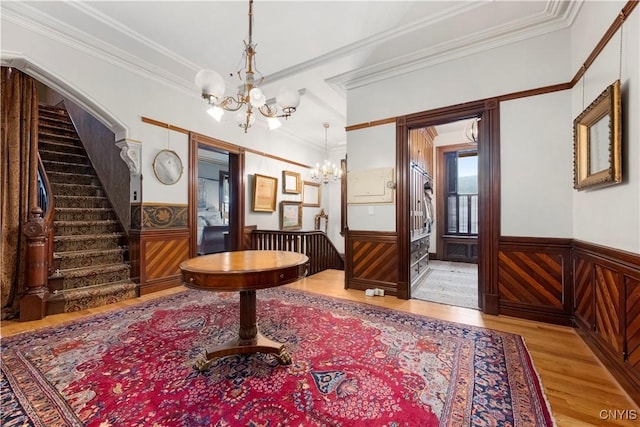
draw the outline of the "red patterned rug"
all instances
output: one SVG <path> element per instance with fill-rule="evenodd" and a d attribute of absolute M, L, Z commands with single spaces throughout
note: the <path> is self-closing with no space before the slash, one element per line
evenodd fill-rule
<path fill-rule="evenodd" d="M 193 365 L 210 348 L 234 337 L 238 329 L 239 298 L 236 293 L 213 293 L 193 290 L 59 326 L 3 339 L 0 390 L 2 394 L 1 425 L 66 426 L 390 426 L 550 426 L 555 425 L 528 351 L 519 336 L 282 288 L 257 291 L 257 311 L 260 330 L 267 337 L 286 344 L 294 362 L 288 366 L 280 365 L 272 354 L 235 355 L 217 359 L 207 371 L 199 372 Z"/>

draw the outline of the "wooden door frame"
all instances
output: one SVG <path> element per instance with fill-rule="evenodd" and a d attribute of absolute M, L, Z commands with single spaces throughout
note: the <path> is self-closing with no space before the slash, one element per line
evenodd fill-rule
<path fill-rule="evenodd" d="M 244 179 L 245 151 L 241 147 L 193 132 L 189 132 L 189 150 L 188 221 L 190 233 L 190 245 L 189 252 L 191 257 L 197 256 L 197 190 L 198 168 L 198 148 L 200 144 L 229 153 L 229 175 L 230 197 L 229 238 L 229 250 L 237 250 L 242 249 L 245 211 L 245 184 Z"/>
<path fill-rule="evenodd" d="M 498 314 L 499 308 L 498 302 L 497 267 L 498 239 L 500 232 L 500 150 L 499 127 L 499 103 L 497 97 L 401 116 L 396 119 L 396 168 L 397 172 L 396 215 L 396 226 L 399 249 L 399 270 L 398 296 L 410 300 L 410 261 L 409 210 L 410 161 L 409 130 L 416 128 L 434 126 L 475 117 L 479 117 L 478 174 L 479 198 L 478 203 L 479 228 L 478 241 L 478 276 L 479 304 L 482 311 L 489 314 Z"/>
<path fill-rule="evenodd" d="M 466 149 L 470 151 L 471 147 L 477 151 L 478 148 L 468 144 L 460 143 L 436 147 L 436 153 L 434 157 L 434 162 L 436 166 L 436 172 L 434 180 L 434 185 L 436 189 L 435 195 L 436 205 L 436 234 L 435 238 L 436 242 L 436 259 L 445 261 L 444 244 L 445 207 L 446 199 L 444 190 L 446 178 L 444 155 L 447 153 L 461 151 Z"/>

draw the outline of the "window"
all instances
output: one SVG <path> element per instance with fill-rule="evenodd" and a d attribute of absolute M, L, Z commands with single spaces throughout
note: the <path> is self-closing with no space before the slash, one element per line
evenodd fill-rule
<path fill-rule="evenodd" d="M 478 173 L 477 150 L 464 150 L 445 153 L 446 195 L 445 216 L 446 220 L 445 229 L 445 235 L 477 236 L 478 232 Z"/>

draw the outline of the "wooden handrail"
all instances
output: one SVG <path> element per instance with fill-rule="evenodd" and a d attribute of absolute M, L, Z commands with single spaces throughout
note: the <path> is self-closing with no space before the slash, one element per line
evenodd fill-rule
<path fill-rule="evenodd" d="M 53 194 L 53 190 L 41 160 L 40 154 L 38 154 L 38 169 L 45 190 L 47 203 L 46 206 L 39 206 L 43 211 L 43 218 L 46 229 L 48 233 L 47 238 L 47 262 L 49 273 L 50 275 L 54 266 L 54 261 L 53 257 L 54 251 L 54 220 L 55 206 Z"/>
<path fill-rule="evenodd" d="M 325 233 L 321 231 L 293 231 L 271 230 L 262 230 L 254 229 L 249 232 L 250 242 L 250 248 L 256 250 L 284 250 L 302 253 L 309 257 L 309 275 L 314 274 L 327 269 L 333 269 L 344 270 L 344 260 L 342 256 Z"/>

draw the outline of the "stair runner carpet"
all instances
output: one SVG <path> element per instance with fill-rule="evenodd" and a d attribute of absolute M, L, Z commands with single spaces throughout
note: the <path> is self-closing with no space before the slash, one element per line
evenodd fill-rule
<path fill-rule="evenodd" d="M 41 105 L 39 109 L 39 152 L 52 189 L 54 202 L 54 264 L 57 268 L 49 278 L 49 285 L 53 291 L 49 298 L 48 313 L 73 311 L 100 306 L 136 297 L 138 293 L 138 285 L 130 281 L 130 267 L 125 261 L 124 233 L 71 121 L 65 109 Z"/>

